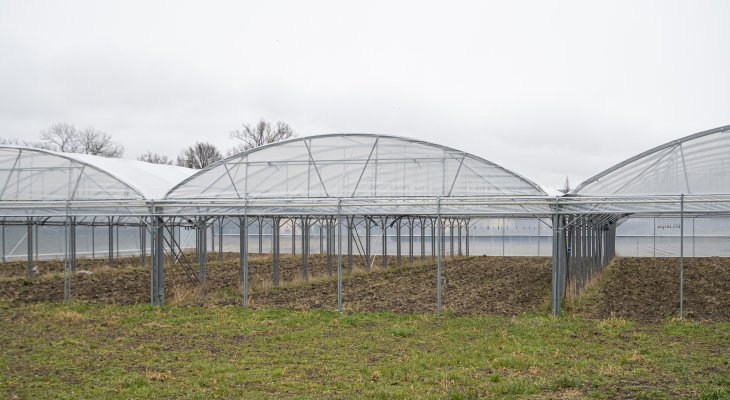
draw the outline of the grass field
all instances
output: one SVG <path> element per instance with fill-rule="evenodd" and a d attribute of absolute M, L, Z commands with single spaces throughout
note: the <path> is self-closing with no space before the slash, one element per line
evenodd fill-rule
<path fill-rule="evenodd" d="M 423 398 L 446 399 L 489 398 L 688 398 L 715 399 L 730 398 L 730 324 L 670 321 L 646 324 L 620 319 L 589 320 L 570 316 L 556 317 L 528 314 L 517 317 L 423 316 L 382 313 L 336 313 L 323 311 L 245 310 L 235 307 L 166 307 L 161 310 L 139 305 L 88 305 L 45 302 L 30 304 L 0 302 L 0 398 L 266 398 Z"/>

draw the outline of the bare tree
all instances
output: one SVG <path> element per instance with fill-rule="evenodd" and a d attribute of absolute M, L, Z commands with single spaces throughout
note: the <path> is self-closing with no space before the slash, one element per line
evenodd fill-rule
<path fill-rule="evenodd" d="M 150 163 L 172 165 L 174 161 L 166 155 L 162 155 L 148 151 L 148 152 L 137 157 L 137 160 L 146 162 Z"/>
<path fill-rule="evenodd" d="M 288 124 L 280 121 L 274 127 L 268 122 L 262 119 L 256 125 L 243 124 L 241 129 L 230 132 L 230 137 L 243 142 L 228 151 L 228 154 L 233 154 L 267 144 L 282 141 L 296 136 L 296 134 Z"/>
<path fill-rule="evenodd" d="M 195 144 L 182 151 L 180 155 L 177 158 L 176 164 L 179 166 L 196 169 L 202 169 L 222 159 L 222 155 L 214 145 L 206 142 L 196 142 Z"/>
<path fill-rule="evenodd" d="M 91 127 L 81 130 L 76 128 L 73 124 L 65 123 L 58 123 L 41 132 L 40 136 L 41 142 L 37 144 L 37 147 L 63 152 L 88 154 L 114 158 L 121 158 L 125 150 L 122 145 L 112 140 L 112 136 L 106 133 Z"/>

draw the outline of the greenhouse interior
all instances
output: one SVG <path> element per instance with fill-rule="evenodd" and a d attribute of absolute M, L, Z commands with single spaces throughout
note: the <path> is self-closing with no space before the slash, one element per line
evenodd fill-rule
<path fill-rule="evenodd" d="M 232 252 L 238 257 L 238 282 L 242 307 L 249 306 L 249 258 L 271 255 L 271 286 L 278 287 L 282 280 L 281 255 L 296 256 L 298 273 L 304 282 L 313 276 L 309 268 L 313 256 L 323 257 L 326 272 L 337 284 L 336 310 L 343 311 L 343 282 L 356 264 L 365 269 L 425 262 L 434 268 L 434 304 L 437 313 L 442 313 L 443 263 L 447 258 L 475 256 L 544 257 L 551 258 L 550 311 L 558 315 L 565 295 L 577 296 L 616 257 L 671 258 L 681 273 L 676 278 L 680 318 L 684 312 L 684 258 L 730 256 L 730 125 L 691 135 L 646 151 L 593 176 L 566 194 L 546 188 L 510 170 L 467 152 L 414 139 L 376 134 L 334 134 L 303 137 L 262 146 L 231 156 L 202 170 L 13 146 L 0 146 L 0 178 L 4 183 L 0 197 L 2 262 L 21 261 L 30 280 L 37 274 L 37 261 L 63 259 L 63 298 L 68 301 L 73 295 L 72 278 L 76 276 L 80 259 L 102 259 L 112 269 L 121 258 L 136 258 L 149 277 L 149 304 L 165 305 L 166 267 L 181 265 L 190 284 L 198 286 L 203 297 L 210 262 Z"/>

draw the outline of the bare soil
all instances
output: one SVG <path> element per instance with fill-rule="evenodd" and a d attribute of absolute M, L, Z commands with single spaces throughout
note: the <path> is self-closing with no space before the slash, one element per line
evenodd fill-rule
<path fill-rule="evenodd" d="M 448 259 L 443 262 L 443 304 L 446 311 L 457 315 L 470 314 L 515 315 L 526 312 L 542 312 L 548 309 L 551 262 L 549 258 L 527 257 L 472 257 Z M 576 303 L 574 312 L 587 317 L 601 319 L 613 316 L 652 322 L 679 316 L 679 267 L 677 258 L 617 258 Z M 353 257 L 353 275 L 347 274 L 347 259 L 343 257 L 343 306 L 348 311 L 388 311 L 402 313 L 436 313 L 436 266 L 428 259 L 410 265 L 404 257 L 400 266 L 390 257 L 388 268 L 382 268 L 380 257 L 373 261 L 371 270 L 366 270 L 362 258 Z M 310 255 L 308 265 L 308 282 L 304 280 L 300 256 L 281 256 L 280 287 L 273 288 L 273 264 L 270 256 L 254 256 L 250 258 L 251 292 L 248 301 L 252 308 L 277 307 L 299 309 L 335 309 L 337 304 L 336 291 L 336 257 L 332 258 L 330 267 L 326 255 Z M 92 271 L 87 276 L 75 275 L 71 277 L 72 299 L 77 302 L 128 304 L 149 302 L 149 270 L 140 266 L 139 257 L 115 260 L 117 267 L 109 268 L 105 260 L 79 260 L 78 270 Z M 215 253 L 210 255 L 205 290 L 205 300 L 201 300 L 200 287 L 191 283 L 198 275 L 198 266 L 190 266 L 187 271 L 180 264 L 166 265 L 165 272 L 167 302 L 176 304 L 227 305 L 243 303 L 239 280 L 238 253 L 226 253 L 222 262 Z M 685 318 L 695 320 L 730 321 L 730 258 L 689 258 L 685 260 Z M 63 263 L 59 261 L 36 262 L 40 276 L 28 279 L 24 262 L 0 263 L 0 300 L 19 302 L 62 301 L 63 297 Z M 189 261 L 195 258 L 191 255 L 185 255 Z"/>
<path fill-rule="evenodd" d="M 512 257 L 475 257 L 448 259 L 443 262 L 443 302 L 445 310 L 458 314 L 488 314 L 512 315 L 543 309 L 549 296 L 550 272 L 550 258 Z M 398 267 L 395 258 L 389 258 L 389 267 L 381 268 L 382 260 L 378 257 L 372 264 L 372 270 L 366 271 L 362 258 L 354 257 L 353 262 L 353 275 L 347 274 L 347 260 L 343 258 L 343 300 L 346 309 L 361 311 L 389 311 L 403 313 L 430 313 L 436 311 L 436 266 L 428 259 L 409 265 L 405 257 Z M 249 280 L 252 288 L 249 303 L 253 308 L 278 307 L 300 309 L 336 309 L 336 258 L 332 257 L 331 268 L 325 255 L 311 255 L 308 261 L 308 283 L 303 280 L 301 256 L 283 256 L 280 261 L 280 288 L 273 288 L 273 264 L 270 256 L 251 256 Z M 106 260 L 84 260 L 77 268 L 93 272 L 84 276 L 77 274 L 71 277 L 72 299 L 79 302 L 129 304 L 149 302 L 149 272 L 140 266 L 138 257 L 116 262 L 127 265 L 113 268 L 105 266 Z M 0 299 L 19 302 L 58 301 L 63 300 L 63 263 L 57 261 L 37 262 L 40 277 L 25 278 L 26 268 L 22 263 L 9 263 L 0 280 Z M 238 254 L 226 254 L 223 262 L 218 261 L 217 255 L 210 255 L 205 287 L 206 299 L 202 304 L 213 305 L 242 304 L 239 280 Z M 165 271 L 167 299 L 200 304 L 199 286 L 191 284 L 188 274 L 197 275 L 197 266 L 188 272 L 180 265 L 167 265 Z"/>
<path fill-rule="evenodd" d="M 593 287 L 587 291 L 579 303 L 577 311 L 582 314 L 591 318 L 605 318 L 613 316 L 644 321 L 658 321 L 678 317 L 680 308 L 680 270 L 678 258 L 617 258 L 603 273 Z M 684 317 L 693 320 L 730 321 L 730 258 L 709 257 L 707 258 L 686 258 L 684 262 Z"/>

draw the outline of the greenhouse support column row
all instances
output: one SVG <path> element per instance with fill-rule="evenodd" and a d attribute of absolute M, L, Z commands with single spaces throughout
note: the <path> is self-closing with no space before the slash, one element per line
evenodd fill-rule
<path fill-rule="evenodd" d="M 200 290 L 201 298 L 203 298 L 205 294 L 205 290 L 204 288 L 207 277 L 207 221 L 203 218 L 199 218 L 196 224 L 196 252 L 198 260 L 199 268 L 198 280 L 200 284 Z M 215 230 L 211 230 L 213 234 Z"/>

